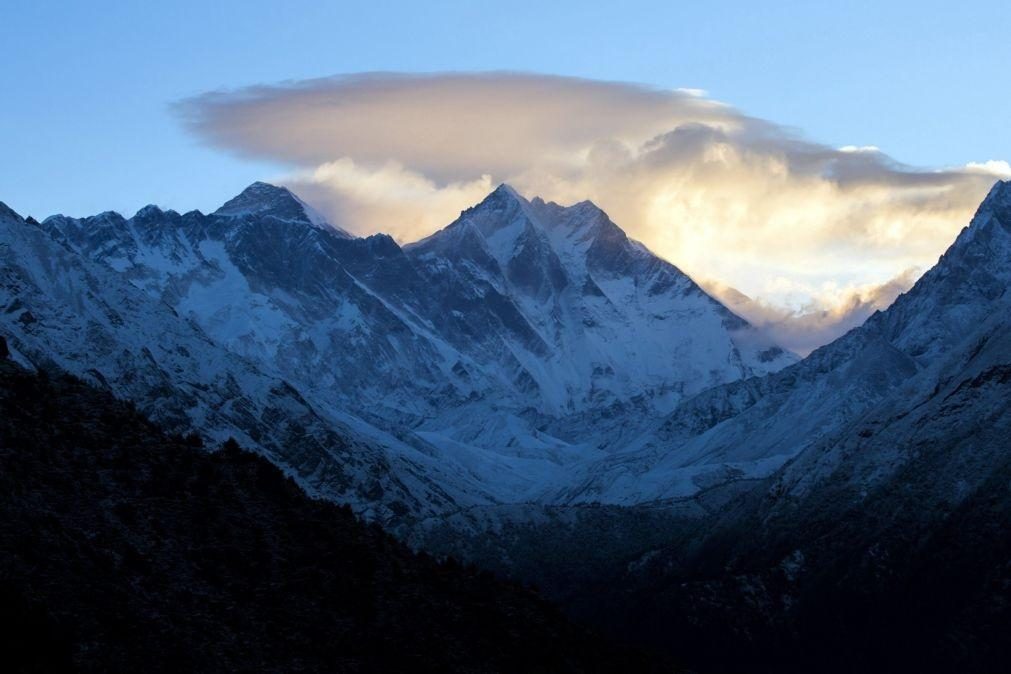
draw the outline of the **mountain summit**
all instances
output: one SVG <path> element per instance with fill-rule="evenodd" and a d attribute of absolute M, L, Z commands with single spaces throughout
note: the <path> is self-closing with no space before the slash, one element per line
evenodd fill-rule
<path fill-rule="evenodd" d="M 545 410 L 556 414 L 638 399 L 659 411 L 685 395 L 713 384 L 772 371 L 795 360 L 710 296 L 682 272 L 630 238 L 590 201 L 567 207 L 537 199 L 529 201 L 504 184 L 444 229 L 404 249 L 433 287 L 446 290 L 445 301 L 455 301 L 478 292 L 485 298 L 508 297 L 508 305 L 492 300 L 460 311 L 464 320 L 498 321 L 524 341 L 526 351 L 540 357 L 538 364 L 525 364 L 522 351 L 509 349 L 534 382 Z"/>
<path fill-rule="evenodd" d="M 127 400 L 174 433 L 198 432 L 217 441 L 232 435 L 285 469 L 311 495 L 352 504 L 367 518 L 383 521 L 420 544 L 474 544 L 497 565 L 544 566 L 544 577 L 588 587 L 571 560 L 612 568 L 591 585 L 627 598 L 654 597 L 638 623 L 665 640 L 707 624 L 747 640 L 772 616 L 794 625 L 782 634 L 798 635 L 825 615 L 815 634 L 835 634 L 841 606 L 879 582 L 886 600 L 915 560 L 953 554 L 959 576 L 976 584 L 965 610 L 1005 611 L 1006 552 L 999 527 L 1009 509 L 1007 436 L 1011 425 L 1011 183 L 998 183 L 940 262 L 886 310 L 799 362 L 702 290 L 692 279 L 630 237 L 590 201 L 568 206 L 524 197 L 504 184 L 437 233 L 404 248 L 384 234 L 354 239 L 322 223 L 290 191 L 258 182 L 211 214 L 144 208 L 129 220 L 113 212 L 82 219 L 54 216 L 40 224 L 0 207 L 0 331 L 14 360 L 24 366 L 67 370 Z M 912 585 L 901 619 L 873 624 L 875 638 L 889 639 L 891 625 L 918 619 L 920 598 L 931 599 L 935 569 Z M 848 606 L 863 621 L 869 601 Z M 986 548 L 986 566 L 980 575 L 976 551 Z M 943 618 L 947 598 L 926 614 Z M 658 540 L 673 525 L 678 537 Z"/>
<path fill-rule="evenodd" d="M 304 482 L 314 492 L 338 495 L 382 516 L 540 498 L 571 478 L 576 465 L 598 459 L 621 447 L 624 438 L 660 419 L 682 400 L 710 386 L 772 372 L 796 360 L 700 289 L 689 277 L 630 238 L 598 208 L 588 201 L 568 207 L 523 196 L 504 184 L 441 231 L 404 249 L 386 235 L 355 239 L 329 225 L 288 189 L 256 182 L 210 215 L 145 208 L 129 220 L 112 213 L 84 219 L 52 217 L 37 228 L 37 236 L 50 236 L 94 276 L 90 296 L 102 297 L 103 286 L 123 282 L 174 312 L 180 322 L 206 336 L 207 349 L 174 342 L 173 331 L 163 328 L 151 337 L 165 353 L 226 352 L 283 381 L 317 415 L 363 446 L 360 472 L 391 477 L 398 485 L 371 497 L 349 495 L 347 478 L 311 470 L 303 452 L 298 459 L 271 445 L 262 448 L 278 462 L 308 470 Z M 89 330 L 79 332 L 82 343 L 60 357 L 67 368 L 118 383 L 128 374 L 111 355 L 127 331 L 116 328 L 101 335 L 108 362 L 86 358 Z M 176 381 L 170 372 L 189 368 L 165 363 L 163 378 L 121 384 L 124 397 L 154 395 L 156 391 L 207 385 L 190 373 Z M 56 325 L 35 325 L 30 340 L 24 325 L 4 320 L 13 344 L 39 344 L 40 334 Z M 262 395 L 243 391 L 251 376 L 235 371 L 221 383 L 234 395 Z M 184 416 L 200 431 L 208 414 L 195 400 Z M 44 302 L 44 295 L 14 294 L 7 302 Z M 68 296 L 59 312 L 87 305 Z M 60 352 L 63 337 L 54 335 L 47 347 Z"/>
<path fill-rule="evenodd" d="M 631 450 L 587 469 L 589 478 L 573 499 L 666 507 L 716 504 L 684 535 L 658 549 L 623 550 L 624 579 L 614 583 L 608 611 L 654 635 L 654 643 L 670 645 L 713 670 L 984 672 L 1007 670 L 1011 540 L 1006 533 L 1011 514 L 1011 292 L 1011 182 L 995 184 L 969 224 L 931 270 L 888 308 L 795 365 L 763 378 L 719 386 L 684 402 L 656 431 L 628 445 Z M 579 552 L 551 550 L 554 557 L 571 560 Z M 594 529 L 593 546 L 608 537 Z"/>
<path fill-rule="evenodd" d="M 291 222 L 308 223 L 318 227 L 330 228 L 348 238 L 353 238 L 346 231 L 328 222 L 324 216 L 307 204 L 286 188 L 259 181 L 250 185 L 238 195 L 228 201 L 215 211 L 214 215 L 230 217 L 268 217 Z"/>
<path fill-rule="evenodd" d="M 760 379 L 727 383 L 680 403 L 660 428 L 638 439 L 620 462 L 607 460 L 588 470 L 587 483 L 566 493 L 567 499 L 627 503 L 693 498 L 703 490 L 733 489 L 742 476 L 758 480 L 783 471 L 781 490 L 799 497 L 835 473 L 853 450 L 850 440 L 878 435 L 873 424 L 893 423 L 896 419 L 921 417 L 917 405 L 928 410 L 934 397 L 978 368 L 983 354 L 1006 341 L 994 337 L 1006 328 L 1011 309 L 1011 182 L 998 182 L 961 233 L 932 269 L 894 303 L 836 341 L 817 349 L 800 363 Z M 894 445 L 871 454 L 860 453 L 873 465 L 862 470 L 880 480 L 891 472 L 882 465 L 899 461 L 894 452 L 905 443 L 892 437 Z"/>

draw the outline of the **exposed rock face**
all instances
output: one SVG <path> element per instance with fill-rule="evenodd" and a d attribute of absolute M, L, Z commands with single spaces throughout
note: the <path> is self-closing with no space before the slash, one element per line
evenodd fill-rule
<path fill-rule="evenodd" d="M 112 212 L 79 220 L 56 215 L 35 226 L 7 216 L 11 269 L 20 284 L 4 301 L 24 308 L 7 312 L 13 335 L 32 360 L 50 358 L 74 372 L 89 373 L 126 397 L 159 400 L 157 414 L 177 427 L 189 426 L 218 435 L 239 433 L 302 476 L 317 493 L 347 499 L 386 518 L 401 512 L 419 516 L 471 506 L 551 498 L 580 465 L 604 456 L 669 411 L 679 401 L 709 386 L 772 371 L 795 360 L 705 293 L 685 275 L 629 238 L 589 201 L 571 207 L 525 199 L 504 185 L 439 233 L 403 248 L 385 234 L 358 239 L 331 225 L 287 190 L 257 182 L 212 214 L 178 213 L 148 206 L 128 220 Z M 264 418 L 269 378 L 308 410 L 302 414 L 370 449 L 350 451 L 359 467 L 335 478 L 305 457 L 289 460 L 270 438 L 274 430 L 245 428 Z M 331 487 L 328 482 L 353 484 L 362 470 L 383 487 Z M 242 419 L 215 422 L 220 409 L 243 410 Z M 57 259 L 75 275 L 73 282 L 41 257 Z M 44 318 L 59 305 L 66 322 Z M 92 311 L 117 318 L 96 322 Z M 209 356 L 222 372 L 201 364 Z M 53 249 L 32 259 L 30 250 Z"/>
<path fill-rule="evenodd" d="M 893 305 L 834 342 L 819 349 L 799 363 L 762 378 L 746 379 L 715 387 L 681 403 L 658 428 L 626 446 L 628 450 L 588 468 L 586 482 L 563 495 L 574 502 L 593 501 L 628 504 L 693 497 L 701 491 L 740 480 L 769 477 L 785 466 L 784 488 L 804 492 L 834 470 L 838 454 L 825 449 L 845 438 L 855 438 L 868 422 L 865 418 L 891 408 L 893 414 L 905 414 L 944 387 L 956 373 L 969 367 L 970 354 L 979 354 L 1008 320 L 1008 289 L 1011 277 L 1011 183 L 999 182 L 981 205 L 972 222 L 931 270 Z"/>

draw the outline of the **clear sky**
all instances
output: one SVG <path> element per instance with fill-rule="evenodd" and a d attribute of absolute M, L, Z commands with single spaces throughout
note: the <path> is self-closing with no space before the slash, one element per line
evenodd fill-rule
<path fill-rule="evenodd" d="M 19 211 L 39 216 L 60 212 L 81 215 L 111 208 L 130 213 L 146 203 L 210 209 L 252 180 L 277 174 L 281 166 L 240 161 L 205 147 L 184 132 L 167 107 L 172 101 L 208 90 L 364 71 L 519 70 L 701 89 L 747 113 L 800 129 L 806 136 L 829 145 L 874 145 L 906 163 L 938 167 L 1011 156 L 1011 38 L 1011 4 L 999 2 L 692 2 L 293 2 L 62 2 L 4 0 L 0 124 L 4 160 L 0 164 L 0 198 Z"/>

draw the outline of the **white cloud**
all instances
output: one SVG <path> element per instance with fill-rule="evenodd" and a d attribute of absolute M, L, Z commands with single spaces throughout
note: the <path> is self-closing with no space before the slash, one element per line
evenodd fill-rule
<path fill-rule="evenodd" d="M 680 123 L 701 120 L 718 127 L 738 123 L 737 114 L 725 106 L 685 92 L 663 91 L 636 85 L 551 76 L 512 73 L 415 75 L 370 73 L 306 81 L 276 86 L 259 86 L 233 92 L 213 92 L 182 102 L 177 108 L 190 128 L 213 144 L 240 154 L 314 166 L 345 157 L 372 168 L 393 160 L 440 182 L 467 180 L 485 173 L 498 177 L 513 175 L 536 165 L 569 166 L 601 139 L 615 139 L 638 145 Z"/>
<path fill-rule="evenodd" d="M 495 186 L 487 173 L 471 181 L 450 183 L 438 186 L 431 180 L 392 161 L 371 170 L 364 169 L 349 158 L 342 158 L 292 176 L 284 181 L 304 199 L 328 215 L 332 222 L 341 222 L 350 231 L 363 235 L 382 231 L 403 242 L 414 240 L 422 233 L 429 233 L 447 224 L 452 214 L 483 199 Z"/>
<path fill-rule="evenodd" d="M 839 152 L 850 153 L 875 153 L 880 152 L 880 148 L 873 145 L 861 146 L 847 145 L 839 148 Z"/>
<path fill-rule="evenodd" d="M 885 309 L 901 294 L 909 290 L 925 270 L 911 267 L 883 284 L 848 285 L 844 286 L 829 282 L 817 288 L 798 284 L 781 276 L 771 280 L 776 290 L 805 298 L 792 307 L 752 298 L 718 281 L 702 281 L 704 288 L 738 314 L 765 331 L 780 345 L 802 355 L 806 355 L 816 348 L 835 339 L 861 324 L 874 312 Z"/>
<path fill-rule="evenodd" d="M 1011 175 L 1008 162 L 993 160 L 957 168 L 920 170 L 901 164 L 872 146 L 833 148 L 807 140 L 773 123 L 751 117 L 696 90 L 666 91 L 632 84 L 520 73 L 448 74 L 363 74 L 205 94 L 178 104 L 188 128 L 207 142 L 235 153 L 285 162 L 296 167 L 286 182 L 340 225 L 357 233 L 388 231 L 404 242 L 422 237 L 449 222 L 499 182 L 508 181 L 524 193 L 567 203 L 592 198 L 632 235 L 700 280 L 714 279 L 750 294 L 760 306 L 780 307 L 786 318 L 822 337 L 831 320 L 841 324 L 882 300 L 867 297 L 868 289 L 887 286 L 911 268 L 929 268 L 964 226 L 996 177 Z"/>
<path fill-rule="evenodd" d="M 1011 178 L 1011 165 L 1008 161 L 998 160 L 990 160 L 980 163 L 974 162 L 970 162 L 965 166 L 968 170 L 1003 178 Z"/>

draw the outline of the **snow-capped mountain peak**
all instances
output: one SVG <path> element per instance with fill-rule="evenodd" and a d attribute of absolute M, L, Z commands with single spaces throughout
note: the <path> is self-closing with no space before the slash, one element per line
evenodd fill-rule
<path fill-rule="evenodd" d="M 146 221 L 155 221 L 167 218 L 173 219 L 178 218 L 179 214 L 175 211 L 171 209 L 164 210 L 156 205 L 152 204 L 148 204 L 137 211 L 132 219 L 137 222 Z"/>
<path fill-rule="evenodd" d="M 689 277 L 633 240 L 590 200 L 567 207 L 537 198 L 527 200 L 508 185 L 501 185 L 477 205 L 466 210 L 449 226 L 404 249 L 423 275 L 432 274 L 442 284 L 451 282 L 467 289 L 487 285 L 510 302 L 518 316 L 506 319 L 537 354 L 554 354 L 559 362 L 527 369 L 538 388 L 555 406 L 582 409 L 613 397 L 624 401 L 643 393 L 642 382 L 655 379 L 657 387 L 647 386 L 648 396 L 661 409 L 697 387 L 771 371 L 796 359 L 761 337 L 753 328 L 705 293 Z"/>
<path fill-rule="evenodd" d="M 512 200 L 522 205 L 530 203 L 514 188 L 506 183 L 500 183 L 488 196 L 484 201 L 495 200 Z"/>
<path fill-rule="evenodd" d="M 4 202 L 0 201 L 0 218 L 10 219 L 18 221 L 22 220 L 21 216 L 8 206 Z"/>
<path fill-rule="evenodd" d="M 995 202 L 1003 204 L 1005 206 L 1011 206 L 1011 180 L 997 180 L 982 203 L 981 207 L 991 204 Z"/>
<path fill-rule="evenodd" d="M 1005 181 L 1001 180 L 996 182 L 978 209 L 972 225 L 969 229 L 983 229 L 992 222 L 997 223 L 1007 231 L 1011 232 L 1011 180 Z"/>
<path fill-rule="evenodd" d="M 135 219 L 146 219 L 158 217 L 164 213 L 162 209 L 156 205 L 152 204 L 148 204 L 137 211 L 134 216 Z"/>
<path fill-rule="evenodd" d="M 640 448 L 617 461 L 593 471 L 585 486 L 569 494 L 579 499 L 630 502 L 692 497 L 702 490 L 732 484 L 735 480 L 764 478 L 781 469 L 790 475 L 791 486 L 802 493 L 837 468 L 854 442 L 875 432 L 868 427 L 912 416 L 911 411 L 960 381 L 980 353 L 998 343 L 994 336 L 1006 333 L 1011 281 L 1011 182 L 998 182 L 951 246 L 922 278 L 894 303 L 836 341 L 819 348 L 800 363 L 763 378 L 724 384 L 681 402 L 660 429 L 639 439 Z M 885 464 L 898 461 L 893 437 L 891 448 L 867 459 L 881 475 L 888 474 Z"/>
<path fill-rule="evenodd" d="M 530 203 L 511 187 L 504 182 L 477 204 L 463 211 L 455 221 L 443 229 L 409 247 L 424 248 L 426 243 L 430 244 L 459 236 L 458 230 L 473 226 L 487 241 L 500 240 L 501 245 L 513 240 L 526 228 L 533 226 L 533 219 L 530 210 Z"/>
<path fill-rule="evenodd" d="M 228 201 L 213 213 L 218 216 L 239 218 L 254 217 L 270 217 L 282 221 L 301 223 L 307 223 L 322 229 L 330 229 L 347 238 L 353 238 L 351 234 L 327 221 L 325 217 L 285 187 L 276 186 L 265 182 L 257 181 L 246 188 L 238 195 Z"/>
<path fill-rule="evenodd" d="M 713 385 L 776 370 L 796 359 L 768 342 L 671 265 L 632 240 L 591 201 L 569 206 L 526 198 L 504 184 L 439 232 L 404 249 L 386 235 L 350 239 L 324 223 L 288 189 L 256 182 L 212 214 L 179 213 L 149 205 L 128 220 L 112 213 L 81 219 L 50 217 L 38 229 L 91 264 L 97 263 L 117 278 L 196 326 L 216 346 L 285 381 L 316 408 L 329 410 L 389 450 L 399 480 L 433 479 L 452 499 L 512 501 L 540 497 L 552 483 L 570 478 L 572 465 L 613 447 L 634 428 L 649 426 L 685 397 Z"/>

